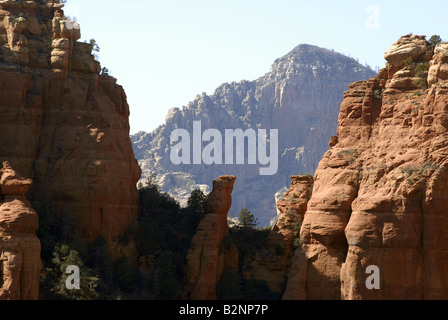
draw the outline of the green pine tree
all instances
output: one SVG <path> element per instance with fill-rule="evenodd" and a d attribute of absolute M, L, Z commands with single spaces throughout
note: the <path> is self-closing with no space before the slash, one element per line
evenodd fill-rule
<path fill-rule="evenodd" d="M 240 211 L 238 219 L 239 221 L 238 227 L 244 229 L 254 229 L 256 226 L 258 222 L 257 223 L 257 218 L 246 208 L 244 208 Z"/>

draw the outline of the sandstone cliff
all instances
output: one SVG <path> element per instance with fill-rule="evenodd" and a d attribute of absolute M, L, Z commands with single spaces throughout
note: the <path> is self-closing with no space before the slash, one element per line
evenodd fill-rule
<path fill-rule="evenodd" d="M 66 18 L 58 1 L 17 1 L 1 0 L 0 5 L 0 114 L 0 160 L 7 160 L 22 175 L 33 179 L 34 184 L 30 192 L 30 200 L 36 207 L 43 196 L 51 196 L 60 214 L 72 214 L 79 226 L 84 240 L 93 240 L 101 235 L 110 243 L 116 241 L 137 217 L 137 195 L 136 184 L 140 175 L 140 170 L 134 156 L 129 137 L 129 108 L 123 88 L 117 84 L 115 79 L 107 75 L 100 75 L 101 66 L 92 53 L 92 44 L 78 42 L 80 35 L 80 26 Z"/>
<path fill-rule="evenodd" d="M 241 209 L 246 207 L 254 213 L 261 225 L 268 225 L 276 219 L 275 194 L 279 191 L 280 196 L 286 190 L 289 183 L 289 176 L 294 173 L 314 173 L 316 165 L 326 150 L 328 140 L 336 131 L 338 109 L 348 84 L 358 80 L 366 79 L 374 75 L 373 71 L 364 67 L 352 59 L 335 52 L 309 45 L 299 45 L 288 54 L 276 60 L 268 73 L 256 80 L 226 83 L 218 87 L 212 95 L 203 94 L 198 96 L 183 109 L 174 108 L 168 112 L 165 123 L 151 133 L 140 132 L 131 137 L 135 153 L 143 172 L 142 179 L 155 172 L 163 191 L 168 192 L 182 202 L 188 197 L 192 189 L 199 186 L 204 190 L 210 190 L 210 183 L 217 176 L 231 174 L 237 176 L 239 181 L 235 188 L 230 216 L 236 217 Z M 247 159 L 244 165 L 215 164 L 211 165 L 174 165 L 170 160 L 170 134 L 174 129 L 183 128 L 192 134 L 193 121 L 201 121 L 203 131 L 209 128 L 217 129 L 224 135 L 225 129 L 266 129 L 268 133 L 270 129 L 278 129 L 279 153 L 278 172 L 272 176 L 259 176 L 259 165 L 249 165 Z"/>
<path fill-rule="evenodd" d="M 24 179 L 15 172 L 8 162 L 4 162 L 3 167 L 0 171 L 0 289 L 0 300 L 36 300 L 39 296 L 39 283 L 41 266 L 40 249 L 40 242 L 36 235 L 38 224 L 38 216 L 25 196 L 32 183 L 30 179 Z"/>
<path fill-rule="evenodd" d="M 187 256 L 187 267 L 188 289 L 191 300 L 208 300 L 217 298 L 216 290 L 219 279 L 223 272 L 232 267 L 238 269 L 238 251 L 234 245 L 226 252 L 221 250 L 223 240 L 228 233 L 227 215 L 232 203 L 232 191 L 236 176 L 222 176 L 213 181 L 213 190 L 208 196 L 204 203 L 205 217 L 201 220 L 196 233 L 192 240 L 190 249 Z"/>
<path fill-rule="evenodd" d="M 300 234 L 302 248 L 296 251 L 292 263 L 292 267 L 284 299 L 448 299 L 448 283 L 445 276 L 448 269 L 446 231 L 448 227 L 446 218 L 447 142 L 447 44 L 443 43 L 436 46 L 426 40 L 424 36 L 408 35 L 401 38 L 385 53 L 386 65 L 377 76 L 351 84 L 341 105 L 336 136 L 330 140 L 330 148 L 323 157 L 316 171 L 313 194 L 308 204 Z M 368 285 L 373 268 L 378 276 L 375 288 Z"/>

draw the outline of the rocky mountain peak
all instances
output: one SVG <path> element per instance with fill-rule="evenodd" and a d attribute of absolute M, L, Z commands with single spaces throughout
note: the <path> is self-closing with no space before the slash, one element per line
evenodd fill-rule
<path fill-rule="evenodd" d="M 308 44 L 300 44 L 287 54 L 284 56 L 276 60 L 271 67 L 270 74 L 267 75 L 267 78 L 273 81 L 277 81 L 281 79 L 295 79 L 301 76 L 305 71 L 311 71 L 314 77 L 322 76 L 322 74 L 317 74 L 327 72 L 331 69 L 335 70 L 346 70 L 352 67 L 354 72 L 366 73 L 366 68 L 360 66 L 357 61 L 340 53 L 331 50 Z"/>
<path fill-rule="evenodd" d="M 289 53 L 273 62 L 270 71 L 256 80 L 225 83 L 219 86 L 212 95 L 200 94 L 183 108 L 173 108 L 168 112 L 165 123 L 151 133 L 140 133 L 131 137 L 135 153 L 143 172 L 143 179 L 153 171 L 158 177 L 162 188 L 184 203 L 193 188 L 199 187 L 206 191 L 211 189 L 210 183 L 215 177 L 229 174 L 239 176 L 235 185 L 234 199 L 230 215 L 237 216 L 240 209 L 247 207 L 254 212 L 261 224 L 268 225 L 277 214 L 274 196 L 278 190 L 285 188 L 288 184 L 290 175 L 300 173 L 313 173 L 320 158 L 328 146 L 328 139 L 336 133 L 337 117 L 340 103 L 349 83 L 374 76 L 374 71 L 359 64 L 355 60 L 333 51 L 306 44 L 297 46 Z M 191 134 L 194 121 L 200 121 L 202 130 L 216 129 L 223 134 L 228 129 L 278 130 L 278 173 L 269 177 L 260 177 L 257 165 L 228 165 L 223 164 L 205 165 L 174 165 L 170 160 L 170 135 L 173 130 L 183 128 Z M 250 190 L 246 187 L 250 181 L 252 186 Z"/>

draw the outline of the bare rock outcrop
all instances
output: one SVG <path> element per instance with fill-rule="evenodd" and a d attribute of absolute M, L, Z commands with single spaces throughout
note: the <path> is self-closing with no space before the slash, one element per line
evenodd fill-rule
<path fill-rule="evenodd" d="M 36 235 L 38 224 L 38 216 L 27 199 L 26 194 L 32 183 L 31 179 L 25 179 L 19 176 L 13 169 L 8 162 L 4 162 L 3 167 L 0 171 L 0 283 L 0 300 L 37 300 L 39 297 L 39 285 L 41 265 L 40 251 L 41 249 L 40 242 Z"/>
<path fill-rule="evenodd" d="M 430 67 L 428 73 L 428 85 L 432 85 L 435 84 L 439 81 L 448 80 L 448 43 L 442 43 L 436 47 L 434 55 L 430 63 Z"/>
<path fill-rule="evenodd" d="M 302 248 L 296 251 L 292 264 L 290 279 L 284 297 L 290 299 L 448 299 L 448 283 L 445 276 L 448 270 L 446 231 L 448 227 L 444 214 L 446 210 L 447 153 L 448 129 L 447 104 L 448 84 L 443 74 L 445 43 L 434 47 L 423 36 L 407 35 L 398 40 L 385 54 L 387 64 L 376 77 L 352 84 L 346 92 L 340 110 L 337 136 L 330 141 L 330 148 L 323 157 L 316 172 L 313 194 L 309 202 L 301 230 Z M 371 270 L 376 270 L 376 286 L 368 286 Z"/>
<path fill-rule="evenodd" d="M 140 176 L 140 169 L 135 159 L 129 137 L 129 108 L 124 90 L 113 77 L 100 73 L 101 67 L 92 54 L 93 43 L 82 43 L 77 41 L 80 37 L 80 26 L 65 16 L 59 1 L 16 1 L 2 0 L 0 4 L 0 111 L 2 115 L 0 119 L 0 161 L 6 160 L 24 176 L 32 178 L 34 183 L 30 191 L 30 200 L 37 208 L 40 198 L 51 196 L 58 212 L 62 214 L 72 214 L 81 230 L 83 239 L 90 241 L 102 236 L 112 245 L 137 217 L 137 196 L 136 183 Z M 113 245 L 111 250 L 119 250 Z"/>
<path fill-rule="evenodd" d="M 226 253 L 221 250 L 221 245 L 223 240 L 228 233 L 227 215 L 232 203 L 232 199 L 231 195 L 236 176 L 221 176 L 213 181 L 213 189 L 206 200 L 204 204 L 205 217 L 201 220 L 196 233 L 192 240 L 190 249 L 187 256 L 187 274 L 190 298 L 193 300 L 211 300 L 217 298 L 216 289 L 219 279 L 223 272 L 232 267 L 237 269 L 238 265 L 238 251 L 234 245 Z"/>

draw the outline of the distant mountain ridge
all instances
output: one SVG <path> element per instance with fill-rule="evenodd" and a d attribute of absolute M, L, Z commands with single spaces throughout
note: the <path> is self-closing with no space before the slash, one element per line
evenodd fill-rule
<path fill-rule="evenodd" d="M 234 186 L 232 207 L 229 216 L 237 216 L 242 208 L 247 207 L 258 219 L 260 225 L 268 225 L 276 216 L 275 195 L 281 196 L 290 182 L 290 176 L 300 173 L 308 173 L 313 174 L 322 156 L 327 149 L 330 137 L 336 134 L 337 118 L 344 91 L 348 89 L 348 84 L 374 76 L 375 72 L 369 68 L 361 65 L 355 60 L 334 51 L 303 43 L 284 56 L 275 60 L 269 72 L 256 80 L 225 83 L 219 86 L 212 95 L 200 94 L 184 108 L 172 108 L 167 114 L 165 123 L 150 133 L 139 132 L 131 136 L 135 155 L 142 169 L 142 182 L 153 172 L 162 190 L 169 193 L 184 204 L 193 189 L 199 187 L 205 191 L 210 191 L 212 181 L 217 177 L 223 175 L 236 175 L 237 179 Z M 194 121 L 201 121 L 202 129 L 214 128 L 224 133 L 226 129 L 272 129 L 278 129 L 278 172 L 271 176 L 260 176 L 258 170 L 260 166 L 250 165 L 203 165 L 174 165 L 170 159 L 170 135 L 173 130 L 181 128 L 191 132 Z"/>

